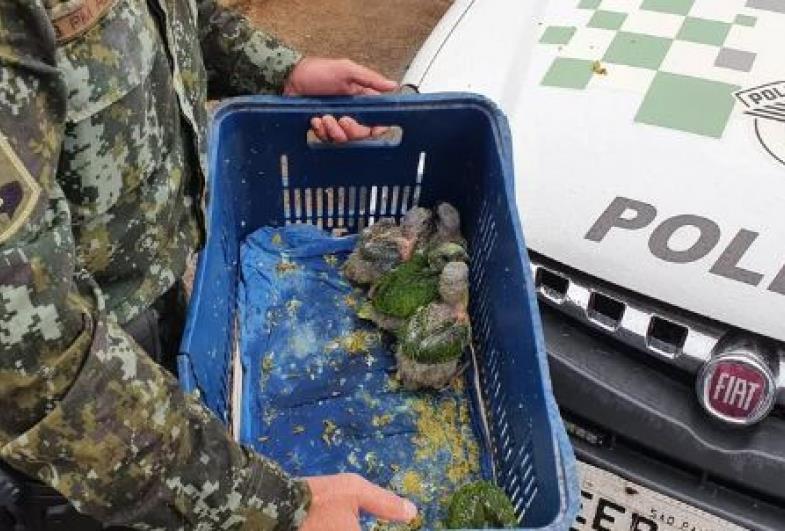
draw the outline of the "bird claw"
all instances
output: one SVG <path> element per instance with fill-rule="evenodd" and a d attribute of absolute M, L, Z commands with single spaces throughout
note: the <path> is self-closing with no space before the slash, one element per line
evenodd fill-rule
<path fill-rule="evenodd" d="M 451 386 L 453 380 L 461 376 L 468 370 L 471 365 L 471 362 L 467 362 L 460 367 L 456 371 L 450 378 L 448 382 L 437 390 L 440 392 L 445 390 Z"/>

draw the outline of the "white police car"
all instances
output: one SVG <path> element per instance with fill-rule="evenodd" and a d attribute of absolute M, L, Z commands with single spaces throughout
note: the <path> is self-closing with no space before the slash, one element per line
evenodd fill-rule
<path fill-rule="evenodd" d="M 412 63 L 404 81 L 422 92 L 477 91 L 496 101 L 509 116 L 515 148 L 516 191 L 542 305 L 554 387 L 581 463 L 584 505 L 574 529 L 688 530 L 785 529 L 785 190 L 785 0 L 456 0 Z"/>

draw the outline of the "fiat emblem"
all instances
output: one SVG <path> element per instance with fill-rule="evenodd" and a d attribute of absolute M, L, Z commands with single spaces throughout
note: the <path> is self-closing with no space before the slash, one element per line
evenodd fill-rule
<path fill-rule="evenodd" d="M 746 426 L 754 424 L 766 417 L 774 405 L 776 390 L 776 381 L 771 369 L 764 361 L 751 354 L 734 353 L 715 357 L 706 363 L 698 376 L 697 389 L 699 399 L 702 405 L 712 416 L 730 424 Z"/>

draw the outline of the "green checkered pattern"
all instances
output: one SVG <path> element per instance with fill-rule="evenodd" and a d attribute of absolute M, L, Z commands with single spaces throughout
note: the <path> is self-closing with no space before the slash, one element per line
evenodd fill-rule
<path fill-rule="evenodd" d="M 758 19 L 742 0 L 570 0 L 574 2 L 580 16 L 561 25 L 546 26 L 540 38 L 541 45 L 553 47 L 555 56 L 540 83 L 545 86 L 577 90 L 618 83 L 642 92 L 643 96 L 635 118 L 636 122 L 675 129 L 718 139 L 723 135 L 735 103 L 734 92 L 741 89 L 756 60 L 756 51 L 740 49 L 727 43 L 733 30 L 742 36 L 755 31 Z M 570 25 L 578 18 L 582 23 Z"/>

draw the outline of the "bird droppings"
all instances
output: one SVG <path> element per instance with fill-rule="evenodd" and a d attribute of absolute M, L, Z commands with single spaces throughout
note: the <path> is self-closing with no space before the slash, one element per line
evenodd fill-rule
<path fill-rule="evenodd" d="M 594 74 L 600 75 L 604 76 L 608 74 L 608 70 L 607 69 L 599 60 L 595 60 L 592 64 L 592 70 Z"/>
<path fill-rule="evenodd" d="M 321 437 L 324 442 L 329 446 L 331 446 L 336 443 L 337 435 L 338 437 L 339 431 L 338 427 L 332 420 L 326 420 L 323 422 L 324 426 L 324 430 Z"/>
<path fill-rule="evenodd" d="M 347 459 L 347 463 L 354 469 L 358 469 L 360 468 L 360 464 L 357 455 L 353 450 L 348 456 Z"/>
<path fill-rule="evenodd" d="M 380 463 L 377 454 L 374 452 L 369 452 L 365 455 L 364 459 L 366 467 L 366 472 L 371 474 L 380 467 Z"/>
<path fill-rule="evenodd" d="M 286 304 L 286 310 L 290 318 L 295 318 L 299 309 L 300 309 L 303 303 L 299 300 L 295 299 L 290 299 Z"/>
<path fill-rule="evenodd" d="M 279 412 L 275 409 L 271 407 L 265 409 L 263 416 L 263 422 L 269 427 L 279 416 Z"/>

